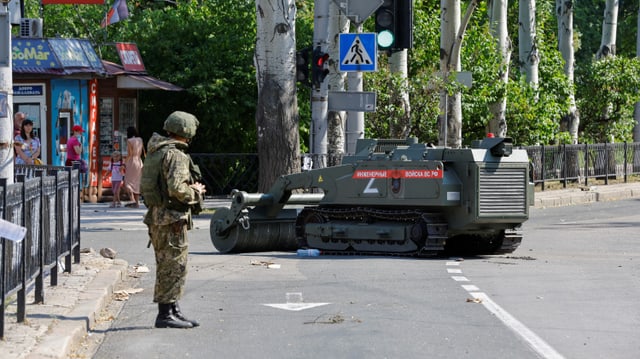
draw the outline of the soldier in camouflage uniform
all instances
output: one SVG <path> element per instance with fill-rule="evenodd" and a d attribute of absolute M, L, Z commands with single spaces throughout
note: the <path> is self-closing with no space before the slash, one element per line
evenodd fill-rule
<path fill-rule="evenodd" d="M 154 296 L 154 302 L 158 302 L 159 312 L 154 326 L 158 328 L 191 328 L 200 325 L 194 320 L 190 320 L 184 317 L 178 305 L 178 300 L 182 297 L 187 273 L 187 263 L 188 245 L 187 230 L 192 228 L 191 208 L 201 202 L 205 191 L 204 185 L 195 181 L 193 177 L 193 164 L 189 155 L 185 153 L 189 142 L 195 135 L 199 123 L 195 116 L 184 112 L 176 111 L 167 118 L 163 128 L 168 134 L 168 138 L 154 133 L 147 146 L 148 155 L 145 161 L 145 168 L 155 152 L 164 151 L 154 166 L 159 183 L 156 190 L 162 197 L 161 203 L 147 203 L 147 195 L 152 198 L 152 193 L 142 193 L 149 208 L 144 218 L 149 230 L 150 240 L 154 248 L 157 268 Z M 142 180 L 150 175 L 143 169 Z M 152 171 L 151 166 L 147 171 Z"/>

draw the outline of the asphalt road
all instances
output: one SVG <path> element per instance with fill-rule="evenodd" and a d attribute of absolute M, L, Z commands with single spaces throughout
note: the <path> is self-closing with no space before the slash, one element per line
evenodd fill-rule
<path fill-rule="evenodd" d="M 466 258 L 415 259 L 411 258 L 347 256 L 296 257 L 294 253 L 265 253 L 226 255 L 217 253 L 210 242 L 208 228 L 202 225 L 190 233 L 190 269 L 186 294 L 180 305 L 184 312 L 203 324 L 198 328 L 186 330 L 152 329 L 157 307 L 152 302 L 154 278 L 153 250 L 146 248 L 146 231 L 139 229 L 124 231 L 97 230 L 82 245 L 97 248 L 108 246 L 118 250 L 118 256 L 131 264 L 144 263 L 152 269 L 135 284 L 145 291 L 131 297 L 109 329 L 104 330 L 104 341 L 93 358 L 482 358 L 636 358 L 640 352 L 637 334 L 640 329 L 640 251 L 637 232 L 640 221 L 640 201 L 635 199 L 547 209 L 531 208 L 531 218 L 525 225 L 525 239 L 517 251 L 509 255 Z"/>

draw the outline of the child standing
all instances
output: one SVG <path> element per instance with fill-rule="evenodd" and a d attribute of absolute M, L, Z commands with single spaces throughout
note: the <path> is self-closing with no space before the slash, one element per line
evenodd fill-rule
<path fill-rule="evenodd" d="M 122 161 L 122 157 L 120 151 L 113 151 L 111 158 L 111 177 L 113 196 L 113 201 L 109 208 L 121 207 L 120 194 L 121 187 L 122 183 L 125 166 Z"/>

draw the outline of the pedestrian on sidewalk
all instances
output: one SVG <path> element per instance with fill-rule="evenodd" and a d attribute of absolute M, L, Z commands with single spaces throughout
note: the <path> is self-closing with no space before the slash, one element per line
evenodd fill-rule
<path fill-rule="evenodd" d="M 149 230 L 150 242 L 154 247 L 156 262 L 156 279 L 154 293 L 154 302 L 158 303 L 158 313 L 155 323 L 155 328 L 191 328 L 200 325 L 197 321 L 188 319 L 182 314 L 177 301 L 183 296 L 187 273 L 188 242 L 187 231 L 193 227 L 192 210 L 201 208 L 205 190 L 204 185 L 199 182 L 199 171 L 186 152 L 189 143 L 195 136 L 199 123 L 195 116 L 185 112 L 177 111 L 169 115 L 162 128 L 169 134 L 167 138 L 155 132 L 148 143 L 147 154 L 142 171 L 141 184 L 141 192 L 148 210 L 144 218 Z"/>
<path fill-rule="evenodd" d="M 139 208 L 140 188 L 140 181 L 143 165 L 141 157 L 146 155 L 142 138 L 138 134 L 136 127 L 131 126 L 127 128 L 127 155 L 125 159 L 125 164 L 128 172 L 124 178 L 124 187 L 129 194 L 129 197 L 132 202 L 126 205 L 128 206 L 126 207 Z"/>
<path fill-rule="evenodd" d="M 121 192 L 121 188 L 124 172 L 125 174 L 125 166 L 122 160 L 121 151 L 113 151 L 111 158 L 111 179 L 113 196 L 113 200 L 110 208 L 121 207 L 121 202 L 120 198 Z"/>

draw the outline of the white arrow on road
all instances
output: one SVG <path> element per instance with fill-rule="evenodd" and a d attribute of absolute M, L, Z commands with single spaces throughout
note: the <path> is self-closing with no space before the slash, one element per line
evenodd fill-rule
<path fill-rule="evenodd" d="M 312 308 L 327 305 L 332 303 L 283 303 L 281 304 L 264 304 L 262 305 L 268 306 L 279 309 L 289 310 L 292 311 L 299 311 Z"/>

